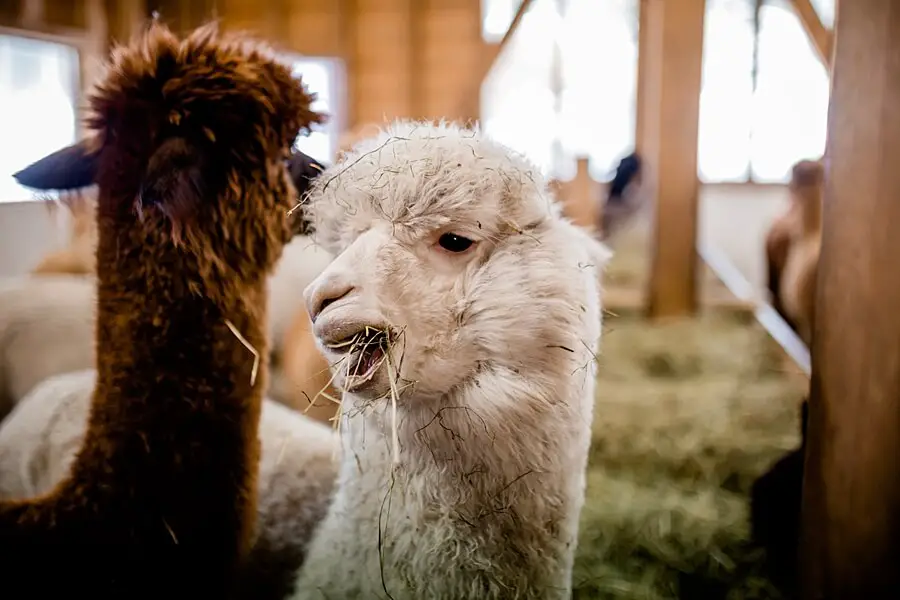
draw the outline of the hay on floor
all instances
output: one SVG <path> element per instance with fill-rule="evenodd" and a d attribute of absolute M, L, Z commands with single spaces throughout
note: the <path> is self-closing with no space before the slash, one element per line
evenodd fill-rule
<path fill-rule="evenodd" d="M 781 456 L 799 444 L 799 405 L 807 387 L 803 379 L 784 371 L 778 347 L 757 324 L 733 317 L 709 315 L 698 319 L 655 325 L 634 317 L 607 317 L 601 349 L 587 492 L 574 578 L 574 598 L 680 598 L 779 598 L 779 593 L 762 574 L 762 552 L 749 545 L 748 495 L 751 482 Z"/>

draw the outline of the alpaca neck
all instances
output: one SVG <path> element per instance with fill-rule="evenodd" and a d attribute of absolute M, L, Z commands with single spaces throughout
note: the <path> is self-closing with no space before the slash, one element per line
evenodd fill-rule
<path fill-rule="evenodd" d="M 529 489 L 544 477 L 579 473 L 571 468 L 571 447 L 587 446 L 589 433 L 585 427 L 584 415 L 591 415 L 593 381 L 584 382 L 578 374 L 554 383 L 536 381 L 509 371 L 502 371 L 480 376 L 468 385 L 445 395 L 437 403 L 434 398 L 401 397 L 397 411 L 398 465 L 394 464 L 393 420 L 389 401 L 380 407 L 365 409 L 366 402 L 345 394 L 345 430 L 355 449 L 363 448 L 373 463 L 390 461 L 394 469 L 412 478 L 440 478 L 449 485 L 487 495 L 508 484 L 504 479 L 522 478 L 522 484 Z M 348 455 L 347 459 L 355 464 L 356 458 Z M 482 477 L 472 477 L 473 472 L 482 473 Z M 379 439 L 372 442 L 374 431 Z"/>
<path fill-rule="evenodd" d="M 199 274 L 191 272 L 191 262 L 167 240 L 128 245 L 129 236 L 120 229 L 103 227 L 97 249 L 98 306 L 96 363 L 98 375 L 84 453 L 101 452 L 107 462 L 128 461 L 115 476 L 129 473 L 137 483 L 154 480 L 151 474 L 184 475 L 176 484 L 191 487 L 191 475 L 215 461 L 222 465 L 198 478 L 212 490 L 247 469 L 257 449 L 256 432 L 266 375 L 265 361 L 261 358 L 254 378 L 254 355 L 236 336 L 229 324 L 264 358 L 267 354 L 264 321 L 266 301 L 265 280 L 261 274 L 255 285 L 231 291 L 232 302 L 222 296 L 213 301 L 198 284 Z M 136 437 L 148 451 L 134 455 Z M 210 482 L 213 473 L 223 481 Z"/>
<path fill-rule="evenodd" d="M 552 380 L 539 374 L 525 377 L 511 370 L 483 373 L 467 385 L 439 399 L 401 396 L 398 408 L 399 463 L 393 462 L 391 400 L 372 402 L 345 393 L 342 425 L 343 455 L 339 487 L 325 523 L 320 528 L 298 584 L 298 600 L 317 597 L 305 590 L 327 589 L 339 597 L 373 597 L 382 590 L 380 582 L 397 598 L 496 598 L 509 596 L 509 590 L 528 591 L 519 597 L 529 599 L 569 598 L 579 512 L 582 506 L 593 397 L 593 367 Z M 341 565 L 352 559 L 356 575 L 349 576 Z"/>
<path fill-rule="evenodd" d="M 821 229 L 822 211 L 821 188 L 817 186 L 812 186 L 803 189 L 797 192 L 798 197 L 797 200 L 799 206 L 800 224 L 803 235 L 817 234 Z"/>

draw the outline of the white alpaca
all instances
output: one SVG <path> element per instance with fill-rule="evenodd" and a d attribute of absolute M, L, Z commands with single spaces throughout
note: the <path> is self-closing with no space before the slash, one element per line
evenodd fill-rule
<path fill-rule="evenodd" d="M 521 157 L 478 133 L 453 126 L 402 122 L 356 147 L 314 182 L 309 210 L 317 241 L 337 257 L 305 291 L 316 338 L 339 373 L 337 384 L 343 389 L 342 460 L 337 494 L 298 574 L 296 598 L 381 598 L 408 599 L 567 598 L 571 591 L 571 572 L 582 504 L 594 398 L 595 355 L 600 337 L 600 272 L 609 255 L 605 247 L 562 217 L 537 169 Z M 346 355 L 333 348 L 368 327 L 391 331 L 390 350 L 364 348 Z M 393 416 L 390 373 L 396 371 L 396 421 Z"/>
<path fill-rule="evenodd" d="M 254 600 L 284 597 L 295 570 L 302 560 L 315 526 L 323 519 L 336 480 L 336 437 L 332 428 L 307 418 L 275 401 L 264 399 L 260 424 L 261 455 L 260 459 L 257 540 L 250 557 L 251 571 L 243 587 L 257 586 L 237 596 Z M 88 369 L 50 377 L 40 383 L 17 405 L 0 426 L 0 500 L 40 496 L 52 490 L 66 475 L 83 440 L 97 371 Z"/>
<path fill-rule="evenodd" d="M 47 377 L 92 366 L 94 354 L 94 317 L 96 293 L 96 281 L 82 276 L 58 274 L 7 278 L 0 281 L 0 419 L 4 418 L 32 388 Z"/>

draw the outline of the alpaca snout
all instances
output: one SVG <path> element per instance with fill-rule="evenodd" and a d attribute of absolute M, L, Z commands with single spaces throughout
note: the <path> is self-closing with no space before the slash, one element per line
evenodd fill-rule
<path fill-rule="evenodd" d="M 303 292 L 311 322 L 315 323 L 320 314 L 327 308 L 343 300 L 349 299 L 355 288 L 347 279 L 337 274 L 330 274 L 326 272 L 322 274 L 307 286 Z"/>

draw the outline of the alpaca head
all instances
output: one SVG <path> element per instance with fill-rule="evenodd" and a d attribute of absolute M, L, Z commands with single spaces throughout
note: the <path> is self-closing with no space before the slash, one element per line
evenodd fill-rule
<path fill-rule="evenodd" d="M 92 131 L 91 140 L 56 154 L 53 164 L 33 165 L 18 175 L 19 180 L 29 180 L 34 187 L 75 188 L 91 179 L 98 184 L 97 217 L 101 240 L 105 231 L 118 247 L 141 248 L 142 261 L 153 261 L 161 250 L 175 256 L 179 270 L 198 284 L 213 281 L 218 289 L 258 280 L 273 266 L 292 232 L 289 210 L 298 202 L 286 163 L 296 135 L 324 118 L 310 110 L 312 98 L 288 68 L 275 60 L 267 47 L 237 36 L 220 36 L 214 24 L 200 28 L 182 40 L 162 25 L 154 21 L 134 42 L 113 49 L 107 71 L 89 98 L 92 115 L 87 124 Z M 40 177 L 54 166 L 57 175 Z"/>
<path fill-rule="evenodd" d="M 417 397 L 434 397 L 471 383 L 479 373 L 491 370 L 546 373 L 555 369 L 547 352 L 589 356 L 595 342 L 589 330 L 599 327 L 598 274 L 608 256 L 605 247 L 562 217 L 537 169 L 520 156 L 477 132 L 450 125 L 400 122 L 358 145 L 313 183 L 307 210 L 317 241 L 337 257 L 304 291 L 314 332 L 330 363 L 338 363 L 336 384 L 358 396 L 378 398 L 389 392 L 389 371 L 397 372 L 397 386 L 413 390 Z"/>
<path fill-rule="evenodd" d="M 824 163 L 820 160 L 816 161 L 810 160 L 801 160 L 792 167 L 791 178 L 789 187 L 795 196 L 799 196 L 802 199 L 817 197 L 824 182 Z"/>
<path fill-rule="evenodd" d="M 202 27 L 183 40 L 155 21 L 136 42 L 113 50 L 110 68 L 89 99 L 93 115 L 89 124 L 97 135 L 97 180 L 101 191 L 98 203 L 101 229 L 107 219 L 119 229 L 126 226 L 143 243 L 172 244 L 182 247 L 187 270 L 196 270 L 201 279 L 256 278 L 273 266 L 290 234 L 288 211 L 296 200 L 284 163 L 299 131 L 320 119 L 309 109 L 312 99 L 288 67 L 275 61 L 268 49 L 246 39 L 220 37 L 214 24 Z"/>
<path fill-rule="evenodd" d="M 821 227 L 821 217 L 824 187 L 825 170 L 823 160 L 801 160 L 792 167 L 792 175 L 789 187 L 791 194 L 791 200 L 801 216 L 805 230 L 816 230 Z"/>

